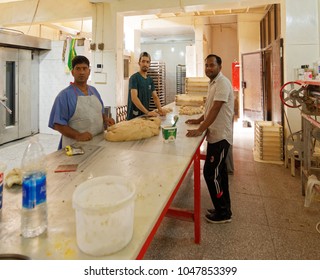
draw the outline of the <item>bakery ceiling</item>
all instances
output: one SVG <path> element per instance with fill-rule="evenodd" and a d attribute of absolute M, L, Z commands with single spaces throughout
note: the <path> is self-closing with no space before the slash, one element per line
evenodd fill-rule
<path fill-rule="evenodd" d="M 167 19 L 172 20 L 178 19 L 184 17 L 190 17 L 199 18 L 203 17 L 210 18 L 209 22 L 213 25 L 216 24 L 222 25 L 220 24 L 236 24 L 237 20 L 237 15 L 242 14 L 253 14 L 260 15 L 261 19 L 267 13 L 271 6 L 272 5 L 259 5 L 261 6 L 247 7 L 243 8 L 225 9 L 203 10 L 189 11 L 185 12 L 167 13 L 159 13 L 154 15 L 153 18 L 161 19 L 163 20 Z M 161 26 L 149 28 L 147 24 L 143 25 L 141 31 L 141 43 L 167 43 L 179 41 L 191 42 L 194 41 L 194 30 L 193 25 L 185 25 L 177 26 L 179 25 L 171 26 Z M 145 16 L 145 22 L 152 19 L 152 18 Z"/>
<path fill-rule="evenodd" d="M 209 17 L 207 16 L 227 15 L 246 14 L 244 13 L 259 14 L 264 15 L 270 8 L 271 5 L 259 5 L 261 6 L 247 7 L 243 8 L 225 9 L 219 9 L 205 10 L 201 11 L 201 10 L 187 12 L 167 13 L 160 13 L 155 15 L 160 18 L 173 17 L 190 16 L 194 16 L 198 17 L 202 16 Z"/>
<path fill-rule="evenodd" d="M 171 19 L 183 17 L 213 17 L 217 16 L 228 20 L 229 17 L 229 22 L 234 22 L 235 15 L 244 14 L 260 14 L 262 18 L 270 8 L 271 5 L 266 4 L 264 5 L 260 5 L 247 7 L 227 8 L 205 10 L 201 10 L 199 6 L 197 7 L 185 7 L 178 12 L 162 12 L 154 14 L 153 17 L 157 19 Z M 189 40 L 194 32 L 191 26 L 175 26 L 177 27 L 163 28 L 144 29 L 144 27 L 141 31 L 141 38 L 145 37 L 147 41 L 153 37 L 159 40 L 162 36 L 174 36 L 176 40 Z M 76 20 L 72 25 L 70 21 L 65 23 L 61 22 L 42 22 L 42 24 L 56 29 L 60 29 L 62 32 L 72 35 L 78 31 L 77 28 L 73 28 L 73 26 L 83 26 L 83 21 Z M 0 0 L 0 4 L 5 3 L 24 1 L 31 1 L 29 0 Z M 87 30 L 86 35 L 90 35 Z M 104 0 L 104 2 L 109 2 L 106 0 Z M 142 20 L 144 17 L 142 15 Z"/>

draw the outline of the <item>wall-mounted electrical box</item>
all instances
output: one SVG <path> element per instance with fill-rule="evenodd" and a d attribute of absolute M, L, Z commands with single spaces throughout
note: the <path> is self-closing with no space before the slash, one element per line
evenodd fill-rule
<path fill-rule="evenodd" d="M 107 84 L 107 74 L 105 73 L 95 73 L 95 75 L 94 80 L 96 84 Z"/>
<path fill-rule="evenodd" d="M 102 72 L 103 66 L 102 64 L 97 64 L 96 67 L 95 72 L 100 73 Z"/>

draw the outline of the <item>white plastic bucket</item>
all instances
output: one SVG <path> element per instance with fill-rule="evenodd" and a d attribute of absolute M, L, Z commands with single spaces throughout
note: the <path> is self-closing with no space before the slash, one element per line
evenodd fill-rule
<path fill-rule="evenodd" d="M 72 200 L 76 218 L 76 235 L 78 247 L 85 253 L 95 256 L 100 256 L 112 254 L 124 248 L 130 241 L 133 235 L 134 213 L 134 209 L 135 187 L 133 183 L 124 178 L 116 176 L 104 176 L 91 179 L 80 184 L 74 192 Z"/>

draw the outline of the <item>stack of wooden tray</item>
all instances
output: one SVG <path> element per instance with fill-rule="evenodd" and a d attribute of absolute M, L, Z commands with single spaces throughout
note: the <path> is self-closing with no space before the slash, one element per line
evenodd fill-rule
<path fill-rule="evenodd" d="M 185 92 L 186 94 L 197 95 L 207 95 L 208 88 L 208 84 L 209 80 L 207 77 L 187 77 L 185 83 Z"/>
<path fill-rule="evenodd" d="M 271 161 L 282 161 L 284 157 L 283 146 L 283 127 L 280 125 L 271 121 L 255 121 L 254 142 L 254 150 L 256 154 L 260 160 Z"/>

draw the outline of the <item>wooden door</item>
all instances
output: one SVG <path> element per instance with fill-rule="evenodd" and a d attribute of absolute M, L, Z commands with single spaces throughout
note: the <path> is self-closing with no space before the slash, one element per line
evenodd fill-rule
<path fill-rule="evenodd" d="M 251 121 L 264 120 L 264 97 L 262 79 L 262 73 L 263 69 L 262 62 L 262 52 L 260 51 L 258 52 L 242 54 L 242 78 L 243 100 L 243 112 L 244 120 L 251 122 Z"/>

